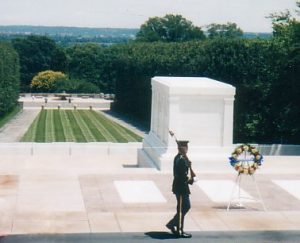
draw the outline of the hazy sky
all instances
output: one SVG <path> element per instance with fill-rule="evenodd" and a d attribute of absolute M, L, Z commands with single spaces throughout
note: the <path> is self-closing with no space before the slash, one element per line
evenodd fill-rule
<path fill-rule="evenodd" d="M 149 17 L 158 16 L 163 16 L 168 13 L 179 14 L 190 20 L 197 26 L 204 26 L 213 23 L 219 23 L 234 22 L 245 31 L 260 32 L 271 32 L 271 20 L 264 18 L 271 13 L 281 11 L 287 9 L 296 9 L 296 0 L 106 0 L 6 0 L 0 0 L 0 25 L 38 25 L 61 26 L 100 27 L 116 27 L 139 28 Z"/>

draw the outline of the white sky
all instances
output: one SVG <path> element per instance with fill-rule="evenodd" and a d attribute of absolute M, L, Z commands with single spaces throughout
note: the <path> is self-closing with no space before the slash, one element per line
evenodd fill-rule
<path fill-rule="evenodd" d="M 271 32 L 271 21 L 265 17 L 274 12 L 278 12 L 287 9 L 296 9 L 296 0 L 0 0 L 0 25 L 36 25 L 59 26 L 98 27 L 111 27 L 138 28 L 150 17 L 157 16 L 161 17 L 168 13 L 176 14 L 180 14 L 198 26 L 204 26 L 213 23 L 221 23 L 234 22 L 245 31 L 260 32 Z"/>

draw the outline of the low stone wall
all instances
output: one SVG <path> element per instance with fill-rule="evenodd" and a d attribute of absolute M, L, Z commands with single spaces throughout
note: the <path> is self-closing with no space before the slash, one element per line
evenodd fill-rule
<path fill-rule="evenodd" d="M 104 98 L 95 98 L 91 95 L 84 95 L 78 96 L 80 95 L 69 97 L 65 100 L 61 100 L 60 98 L 54 96 L 53 94 L 50 96 L 44 94 L 42 95 L 37 95 L 29 98 L 26 94 L 20 97 L 19 101 L 24 109 L 41 109 L 42 107 L 47 108 L 54 109 L 59 107 L 65 109 L 74 109 L 74 107 L 81 109 L 90 109 L 91 106 L 93 109 L 104 110 L 110 110 L 111 104 L 114 100 L 108 100 Z"/>
<path fill-rule="evenodd" d="M 98 98 L 113 99 L 115 98 L 115 94 L 111 94 L 97 93 L 98 94 L 92 93 L 84 93 L 74 94 L 70 93 L 69 96 L 72 97 L 76 97 L 93 98 Z M 20 97 L 33 97 L 31 96 L 38 97 L 42 97 L 40 98 L 49 97 L 54 97 L 61 93 L 20 93 Z"/>
<path fill-rule="evenodd" d="M 261 154 L 269 156 L 300 156 L 300 145 L 287 145 L 279 144 L 267 145 L 259 144 L 261 145 L 257 145 L 257 147 L 259 150 Z"/>
<path fill-rule="evenodd" d="M 73 109 L 75 105 L 77 109 L 89 109 L 91 106 L 93 109 L 104 110 L 110 110 L 111 102 L 111 101 L 95 102 L 77 102 L 69 103 L 65 101 L 63 102 L 47 102 L 49 103 L 41 102 L 32 102 L 28 101 L 30 102 L 23 102 L 23 106 L 21 106 L 25 109 L 30 108 L 42 108 L 43 105 L 45 107 L 43 108 L 57 109 L 59 105 L 61 109 L 62 108 Z"/>
<path fill-rule="evenodd" d="M 10 155 L 14 154 L 25 155 L 35 155 L 48 154 L 77 156 L 78 155 L 89 155 L 93 154 L 98 155 L 103 154 L 107 155 L 114 154 L 119 155 L 136 153 L 137 150 L 142 148 L 142 143 L 137 142 L 125 143 L 98 142 L 84 143 L 70 143 L 66 142 L 60 143 L 25 143 L 0 143 L 0 155 Z M 266 145 L 260 145 L 254 144 L 259 150 L 261 154 L 268 156 L 300 156 L 300 145 L 284 145 L 280 144 Z M 200 154 L 218 154 L 214 148 L 208 147 L 203 147 L 197 149 Z M 192 148 L 189 152 L 191 156 L 195 153 Z M 230 155 L 230 148 L 227 148 L 226 152 Z M 174 154 L 177 150 L 174 146 Z M 234 145 L 233 148 L 236 146 L 238 145 Z"/>
<path fill-rule="evenodd" d="M 109 143 L 111 142 L 103 143 L 67 143 L 62 143 L 0 143 L 0 153 L 2 156 L 9 155 L 20 155 L 22 156 L 27 155 L 36 156 L 40 155 L 59 156 L 104 156 L 106 155 L 111 156 L 121 156 L 126 155 L 126 157 L 131 157 L 136 158 L 137 154 L 137 150 L 142 147 L 142 143 Z"/>

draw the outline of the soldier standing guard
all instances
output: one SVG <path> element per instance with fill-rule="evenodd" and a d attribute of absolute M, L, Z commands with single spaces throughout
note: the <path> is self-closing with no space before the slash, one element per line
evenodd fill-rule
<path fill-rule="evenodd" d="M 173 178 L 172 192 L 176 195 L 177 203 L 177 212 L 173 218 L 167 223 L 166 227 L 171 230 L 173 234 L 174 234 L 178 237 L 187 238 L 191 238 L 192 235 L 184 232 L 183 227 L 184 229 L 184 218 L 186 214 L 189 210 L 191 206 L 189 196 L 190 192 L 189 188 L 189 184 L 193 184 L 193 175 L 190 179 L 188 176 L 190 166 L 191 168 L 191 163 L 187 157 L 186 154 L 188 150 L 188 141 L 176 141 L 178 146 L 178 153 L 174 159 L 173 172 L 174 180 Z"/>

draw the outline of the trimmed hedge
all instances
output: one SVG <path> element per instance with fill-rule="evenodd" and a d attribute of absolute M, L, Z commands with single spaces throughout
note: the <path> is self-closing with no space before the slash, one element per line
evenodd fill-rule
<path fill-rule="evenodd" d="M 0 116 L 4 116 L 8 112 L 12 110 L 17 104 L 19 96 L 20 77 L 19 64 L 19 58 L 16 52 L 9 43 L 0 42 Z"/>
<path fill-rule="evenodd" d="M 149 123 L 151 111 L 151 77 L 156 76 L 202 76 L 211 78 L 234 85 L 237 89 L 235 100 L 234 137 L 234 142 L 283 143 L 300 143 L 300 139 L 298 125 L 287 117 L 283 117 L 287 125 L 277 118 L 285 115 L 278 110 L 278 101 L 284 108 L 283 100 L 286 104 L 285 94 L 273 95 L 279 84 L 289 87 L 289 76 L 283 73 L 289 56 L 288 50 L 279 43 L 272 40 L 266 40 L 226 39 L 222 38 L 213 40 L 181 43 L 133 43 L 127 45 L 112 47 L 106 51 L 110 52 L 114 48 L 119 50 L 119 56 L 112 61 L 112 65 L 116 84 L 116 101 L 113 107 L 119 111 L 129 114 Z M 297 101 L 295 98 L 288 101 L 292 107 L 297 107 Z M 106 69 L 107 73 L 113 70 Z M 289 133 L 282 131 L 294 131 Z"/>

